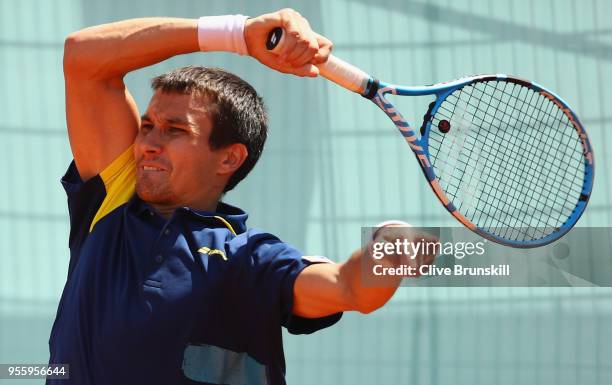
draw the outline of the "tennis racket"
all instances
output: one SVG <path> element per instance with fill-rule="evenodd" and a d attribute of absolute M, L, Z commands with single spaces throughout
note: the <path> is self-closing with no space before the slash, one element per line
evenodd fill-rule
<path fill-rule="evenodd" d="M 552 92 L 533 82 L 502 74 L 472 76 L 439 84 L 424 86 L 404 86 L 385 83 L 332 55 L 327 62 L 318 66 L 321 76 L 374 102 L 393 122 L 414 153 L 429 184 L 444 207 L 462 224 L 483 237 L 508 246 L 523 248 L 542 246 L 559 239 L 574 226 L 586 208 L 593 187 L 594 165 L 592 149 L 585 130 L 577 116 L 563 100 Z M 411 127 L 394 105 L 386 99 L 387 95 L 413 96 L 430 95 L 435 97 L 424 116 L 419 132 Z M 283 39 L 283 30 L 277 27 L 268 35 L 267 48 L 273 52 Z"/>

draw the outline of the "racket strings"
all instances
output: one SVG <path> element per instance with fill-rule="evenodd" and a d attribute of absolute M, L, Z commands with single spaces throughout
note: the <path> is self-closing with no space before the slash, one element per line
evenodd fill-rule
<path fill-rule="evenodd" d="M 497 172 L 500 173 L 500 170 L 503 175 L 507 175 L 507 171 L 509 168 L 516 167 L 516 164 L 513 162 L 507 162 L 507 159 L 501 159 L 503 166 L 511 166 L 509 167 L 505 167 L 502 169 L 498 169 Z M 513 225 L 515 225 L 517 221 L 520 221 L 520 218 L 516 218 L 513 214 L 515 213 L 513 212 L 508 213 L 511 218 L 516 220 L 512 223 L 504 222 Z M 513 191 L 515 192 L 516 190 L 511 190 L 511 198 L 515 198 L 517 196 L 514 194 L 512 194 Z M 505 188 L 509 184 L 504 183 L 504 179 L 500 179 Z M 487 227 L 488 223 L 485 221 L 483 224 L 483 226 Z M 489 215 L 486 218 L 490 220 L 493 216 Z M 529 203 L 527 208 L 533 209 Z M 503 138 L 508 140 L 512 140 L 512 138 Z M 497 195 L 492 197 L 493 198 L 498 199 Z M 489 199 L 487 199 L 486 203 L 489 203 Z M 499 162 L 500 159 L 494 159 Z M 526 164 L 523 161 L 522 165 Z M 486 137 L 489 139 L 489 135 Z M 489 211 L 487 214 L 491 214 Z M 522 138 L 523 140 L 526 138 Z M 542 213 L 540 210 L 540 214 Z M 532 154 L 527 154 L 530 155 Z"/>
<path fill-rule="evenodd" d="M 536 152 L 530 151 L 529 155 L 534 157 L 536 156 L 540 164 L 543 164 L 546 172 L 551 172 L 556 179 L 557 180 L 562 182 L 558 189 L 549 190 L 544 192 L 552 194 L 555 199 L 555 203 L 564 206 L 567 202 L 566 196 L 573 196 L 575 197 L 579 195 L 581 186 L 577 186 L 576 191 L 570 192 L 563 188 L 568 186 L 561 174 L 562 168 L 551 169 L 547 168 L 548 162 L 542 162 L 543 158 L 542 155 L 544 152 Z M 558 136 L 561 135 L 562 131 L 558 130 L 549 136 L 545 136 L 546 140 L 544 146 L 545 150 L 545 158 L 552 159 L 556 162 L 567 163 L 562 159 L 557 158 L 556 154 L 552 154 L 549 150 L 553 148 L 554 141 L 557 140 L 557 143 L 561 143 Z M 552 110 L 556 112 L 555 120 L 560 119 L 562 124 L 562 119 L 566 115 L 558 109 L 554 103 L 548 102 L 549 109 L 545 110 L 539 109 L 541 113 L 551 114 Z M 538 173 L 535 183 L 532 188 L 537 188 L 541 183 L 542 177 L 545 173 Z M 538 116 L 535 121 L 540 122 L 549 127 L 549 122 Z M 578 161 L 574 170 L 579 170 L 581 155 L 579 152 L 577 159 Z M 561 152 L 562 158 L 564 153 L 567 153 L 567 142 L 565 142 L 566 146 Z M 531 91 L 531 96 L 540 95 Z M 544 102 L 546 98 L 540 98 Z M 541 123 L 538 127 L 539 129 L 542 125 Z M 576 180 L 572 176 L 571 180 Z M 544 189 L 547 188 L 545 184 Z M 559 216 L 557 220 L 561 219 Z M 566 214 L 559 212 L 563 215 Z M 532 124 L 534 122 L 528 122 Z"/>
<path fill-rule="evenodd" d="M 470 104 L 471 107 L 477 108 L 478 106 L 474 104 Z M 554 158 L 554 160 L 558 161 L 562 161 L 564 159 L 560 159 Z M 444 104 L 443 106 L 440 108 L 444 108 Z M 453 111 L 449 111 L 452 113 L 453 113 Z M 532 94 L 536 94 L 534 93 L 532 92 Z M 512 139 L 512 138 L 513 137 L 509 138 Z M 495 139 L 494 137 L 493 139 Z"/>
<path fill-rule="evenodd" d="M 506 217 L 502 221 L 505 226 L 515 226 L 520 221 L 520 217 L 515 216 L 516 209 L 505 213 L 500 213 L 491 203 L 500 198 L 497 194 L 485 196 L 485 203 L 481 205 L 489 210 L 481 210 L 476 213 L 475 220 L 482 223 L 482 228 L 490 228 L 492 218 Z M 498 155 L 505 155 L 497 151 L 495 154 L 487 154 L 489 159 L 493 157 L 497 164 L 503 165 L 503 168 L 493 169 L 486 169 L 493 173 L 487 172 L 485 185 L 490 189 L 496 186 L 490 186 L 487 180 L 495 180 L 500 171 L 503 176 L 509 176 L 511 182 L 516 182 L 509 171 L 514 162 L 509 162 L 509 160 L 504 158 L 498 160 Z M 506 183 L 507 179 L 501 178 L 498 180 L 504 188 L 504 194 L 510 194 L 511 199 L 515 196 L 516 190 L 511 190 L 511 184 Z M 494 141 L 498 144 L 495 137 L 491 138 L 488 131 L 485 139 Z M 526 208 L 532 210 L 537 209 L 527 204 Z M 487 106 L 486 112 L 489 113 L 491 102 Z M 501 138 L 505 141 L 511 141 L 512 137 L 507 138 Z M 520 233 L 527 235 L 524 231 Z M 492 122 L 487 122 L 485 118 L 486 123 L 494 123 Z M 511 104 L 507 103 L 506 107 Z"/>
<path fill-rule="evenodd" d="M 503 173 L 503 174 L 507 174 L 506 173 L 507 168 L 504 168 Z M 505 165 L 509 163 L 503 162 L 505 163 L 499 163 Z M 508 138 L 510 139 L 509 140 L 512 140 L 512 138 Z M 504 139 L 508 140 L 509 139 L 504 138 Z M 495 139 L 494 137 L 493 139 Z M 499 170 L 498 171 L 499 173 Z"/>
<path fill-rule="evenodd" d="M 511 162 L 506 163 L 509 167 L 511 169 L 514 167 L 520 167 L 522 172 L 524 173 L 525 171 L 524 167 L 525 163 L 518 165 L 513 161 L 510 163 Z M 538 173 L 540 174 L 536 175 L 537 179 L 536 180 L 535 185 L 531 186 L 529 185 L 526 187 L 531 188 L 536 188 L 540 185 L 542 173 Z M 530 151 L 528 154 L 531 157 L 539 156 L 539 160 L 541 163 L 542 158 L 540 153 L 535 153 L 535 154 Z M 538 210 L 538 208 L 534 208 L 530 203 L 532 202 L 527 202 L 528 207 L 537 211 L 541 214 L 545 213 L 541 210 Z M 517 190 L 510 190 L 511 198 L 515 199 L 517 198 L 516 191 Z M 541 121 L 541 117 L 539 116 L 537 117 L 536 118 L 536 122 Z M 503 110 L 505 111 L 510 104 L 505 104 L 506 108 Z M 539 108 L 540 112 L 547 112 L 549 111 L 544 111 L 540 109 Z M 565 201 L 559 201 L 562 205 Z M 508 138 L 508 140 L 512 141 L 512 138 Z M 566 194 L 563 196 L 567 196 L 567 192 L 563 192 Z M 535 95 L 532 91 L 531 96 Z M 558 191 L 556 195 L 555 196 L 559 196 Z M 531 181 L 528 178 L 527 182 Z M 508 84 L 509 83 L 506 83 L 506 88 Z M 550 156 L 548 153 L 545 155 Z M 528 123 L 532 124 L 532 121 Z M 546 149 L 549 146 L 545 146 Z M 516 181 L 512 178 L 515 183 Z M 541 216 L 540 214 L 540 218 L 541 220 Z M 485 222 L 485 226 L 487 225 Z M 516 143 L 516 141 L 513 142 Z M 554 191 L 551 192 L 554 193 Z M 505 158 L 504 161 L 506 160 Z M 509 174 L 512 175 L 514 174 Z M 513 225 L 515 224 L 514 222 Z"/>
<path fill-rule="evenodd" d="M 562 172 L 566 172 L 572 170 L 571 167 L 566 170 L 560 168 L 549 170 L 545 170 L 552 172 L 555 179 L 561 181 L 558 189 L 546 192 L 552 193 L 556 203 L 561 204 L 564 209 L 566 208 L 567 199 L 565 197 L 570 196 L 577 197 L 579 194 L 581 185 L 576 189 L 578 190 L 570 194 L 562 188 L 567 187 L 565 179 L 563 177 Z M 545 143 L 546 153 L 549 158 L 551 155 L 550 150 L 552 150 L 558 135 L 561 135 L 559 130 L 552 135 L 548 137 Z M 556 107 L 553 103 L 549 102 L 549 108 L 556 111 L 557 119 L 561 121 L 565 114 Z M 567 146 L 567 142 L 559 141 L 557 139 L 556 143 L 560 144 L 565 144 L 565 148 L 561 149 L 557 146 L 557 153 L 561 153 L 561 157 L 564 158 L 568 148 Z M 565 212 L 560 212 L 556 219 L 559 224 L 565 213 Z M 579 169 L 579 163 L 582 157 L 578 157 L 578 162 L 573 169 L 577 172 Z M 574 181 L 577 176 L 575 172 L 574 175 L 570 176 Z M 570 165 L 562 159 L 559 163 Z M 538 183 L 541 179 L 541 173 L 538 178 Z M 567 208 L 572 209 L 571 203 Z M 566 217 L 565 218 L 571 214 L 571 210 Z M 540 155 L 539 160 L 543 159 Z"/>
<path fill-rule="evenodd" d="M 506 174 L 505 170 L 506 172 L 506 168 L 505 168 L 502 173 L 503 174 L 505 175 Z M 489 201 L 490 200 L 487 200 L 487 204 Z M 486 226 L 486 222 L 484 225 Z M 491 217 L 489 216 L 488 216 L 489 218 Z M 499 174 L 499 169 L 498 172 Z"/>
<path fill-rule="evenodd" d="M 501 81 L 486 81 L 472 84 L 454 92 L 442 103 L 432 120 L 429 141 L 430 160 L 445 192 L 461 213 L 476 225 L 502 237 L 517 240 L 539 239 L 551 233 L 569 217 L 574 209 L 583 184 L 583 157 L 581 143 L 570 120 L 557 105 L 544 96 L 520 84 Z M 443 135 L 436 127 L 442 119 L 451 122 L 451 131 Z"/>

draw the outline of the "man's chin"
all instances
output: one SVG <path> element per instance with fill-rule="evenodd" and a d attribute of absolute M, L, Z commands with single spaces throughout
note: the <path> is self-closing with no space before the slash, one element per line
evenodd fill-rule
<path fill-rule="evenodd" d="M 143 201 L 150 203 L 161 204 L 166 204 L 171 202 L 172 198 L 171 194 L 166 191 L 162 191 L 146 188 L 137 184 L 136 187 L 136 193 L 139 198 Z"/>

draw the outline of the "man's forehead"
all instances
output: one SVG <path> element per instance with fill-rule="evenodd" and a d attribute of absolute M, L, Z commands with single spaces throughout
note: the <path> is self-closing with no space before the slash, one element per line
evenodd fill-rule
<path fill-rule="evenodd" d="M 185 109 L 201 110 L 205 110 L 208 103 L 207 102 L 206 98 L 196 94 L 183 93 L 179 92 L 156 90 L 152 96 L 149 105 L 166 106 L 172 106 L 181 107 Z"/>
<path fill-rule="evenodd" d="M 164 92 L 157 90 L 152 97 L 143 118 L 156 119 L 160 119 L 165 121 L 178 123 L 182 122 L 187 123 L 202 119 L 209 119 L 205 98 L 194 95 L 175 92 Z"/>

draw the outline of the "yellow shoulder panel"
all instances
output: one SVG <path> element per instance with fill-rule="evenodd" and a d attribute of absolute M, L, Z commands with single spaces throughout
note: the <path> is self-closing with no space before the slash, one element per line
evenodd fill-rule
<path fill-rule="evenodd" d="M 133 195 L 135 191 L 136 170 L 133 152 L 133 145 L 127 149 L 107 167 L 99 174 L 106 188 L 106 196 L 95 216 L 90 227 L 90 233 L 98 221 L 121 205 L 127 202 Z"/>

